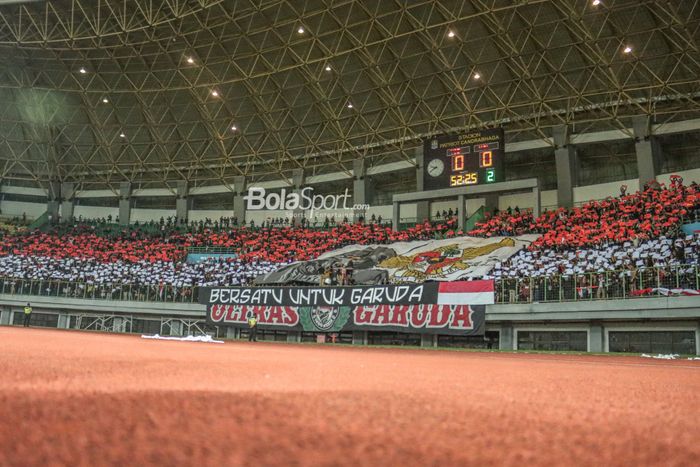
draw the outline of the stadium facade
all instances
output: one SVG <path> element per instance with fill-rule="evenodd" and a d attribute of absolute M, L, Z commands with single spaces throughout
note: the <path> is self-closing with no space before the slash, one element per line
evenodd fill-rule
<path fill-rule="evenodd" d="M 621 185 L 634 192 L 653 179 L 668 186 L 672 175 L 700 182 L 700 21 L 697 1 L 665 2 L 610 1 L 598 5 L 576 0 L 478 5 L 466 2 L 426 1 L 395 4 L 372 2 L 275 2 L 205 1 L 186 3 L 126 1 L 126 8 L 106 8 L 112 2 L 71 0 L 61 6 L 22 2 L 0 6 L 0 51 L 5 65 L 0 72 L 0 161 L 4 163 L 0 184 L 2 217 L 56 222 L 112 217 L 124 225 L 174 217 L 178 223 L 230 217 L 259 225 L 268 219 L 291 215 L 289 210 L 248 210 L 244 199 L 250 187 L 266 188 L 267 193 L 298 192 L 309 186 L 322 197 L 351 193 L 354 210 L 313 212 L 307 219 L 380 217 L 398 227 L 434 217 L 436 212 L 459 209 L 462 224 L 481 209 L 517 207 L 538 212 L 619 196 Z M 696 297 L 657 297 L 636 299 L 572 300 L 487 305 L 485 338 L 354 331 L 338 338 L 352 343 L 485 346 L 489 342 L 503 349 L 700 353 L 700 299 Z M 207 325 L 201 304 L 87 299 L 27 295 L 2 289 L 0 324 L 18 323 L 21 306 L 32 301 L 38 325 L 124 332 L 157 332 L 174 336 L 199 331 L 240 338 L 240 329 Z M 462 195 L 416 199 L 426 191 L 424 140 L 494 128 L 504 129 L 503 188 L 497 192 L 467 190 Z M 316 339 L 312 333 L 273 331 L 267 338 L 293 341 Z"/>

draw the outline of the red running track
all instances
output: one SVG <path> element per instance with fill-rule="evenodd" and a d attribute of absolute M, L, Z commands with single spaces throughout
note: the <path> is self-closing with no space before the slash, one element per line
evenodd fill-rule
<path fill-rule="evenodd" d="M 255 343 L 206 344 L 146 340 L 133 336 L 0 327 L 0 466 L 67 465 L 513 465 L 696 465 L 700 455 L 700 361 L 657 361 L 633 357 L 537 355 L 359 348 Z"/>

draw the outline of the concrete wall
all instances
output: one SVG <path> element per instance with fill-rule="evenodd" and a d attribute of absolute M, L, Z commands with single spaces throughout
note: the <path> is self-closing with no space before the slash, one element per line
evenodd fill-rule
<path fill-rule="evenodd" d="M 501 350 L 516 350 L 518 332 L 531 330 L 546 331 L 586 331 L 588 336 L 588 351 L 608 352 L 608 333 L 612 330 L 635 330 L 658 331 L 681 330 L 695 332 L 696 353 L 700 354 L 700 297 L 668 297 L 586 302 L 571 302 L 536 304 L 489 305 L 486 311 L 486 331 L 499 331 Z M 79 314 L 127 315 L 137 317 L 205 320 L 205 306 L 197 304 L 138 302 L 103 300 L 86 300 L 49 297 L 0 295 L 0 324 L 10 324 L 9 319 L 13 312 L 21 311 L 25 303 L 31 302 L 36 313 L 57 313 L 64 316 L 58 323 L 66 322 L 65 316 Z"/>
<path fill-rule="evenodd" d="M 591 200 L 603 199 L 609 196 L 619 196 L 620 185 L 628 185 L 628 192 L 635 192 L 638 183 L 637 179 L 626 180 L 579 187 L 574 187 L 574 203 L 581 203 Z M 29 218 L 37 218 L 46 211 L 46 203 L 31 203 L 11 201 L 1 201 L 0 206 L 3 214 L 9 216 L 20 216 L 25 212 Z M 533 208 L 534 201 L 532 193 L 506 195 L 499 198 L 499 209 L 506 209 L 510 207 Z M 131 221 L 145 222 L 175 215 L 175 209 L 145 209 L 137 208 L 132 210 Z M 118 215 L 118 208 L 108 208 L 82 205 L 75 206 L 74 215 L 90 218 L 105 217 L 111 213 L 114 218 Z M 207 217 L 214 219 L 224 216 L 236 215 L 230 210 L 202 210 L 189 212 L 189 220 L 202 220 Z M 285 217 L 286 211 L 248 211 L 247 216 L 258 224 L 269 218 Z M 541 191 L 541 204 L 543 208 L 552 208 L 557 206 L 557 190 Z M 392 205 L 372 206 L 368 209 L 368 216 L 375 214 L 389 220 L 392 216 Z M 431 207 L 431 216 L 438 210 L 454 210 L 457 206 L 456 199 L 434 203 Z M 686 184 L 700 180 L 700 168 L 675 173 L 684 178 Z M 156 196 L 173 195 L 170 191 L 163 189 L 135 191 L 134 196 Z M 416 218 L 416 204 L 402 205 L 400 218 Z M 467 214 L 470 215 L 483 204 L 483 199 L 467 200 Z M 32 194 L 38 191 L 33 188 L 12 187 L 12 192 Z M 672 174 L 663 174 L 656 177 L 659 181 L 668 184 Z M 326 215 L 326 211 L 317 211 L 316 215 L 320 222 Z M 341 219 L 341 214 L 334 212 L 329 214 Z M 352 218 L 352 212 L 348 211 L 348 218 Z M 105 195 L 114 194 L 103 190 Z"/>
<path fill-rule="evenodd" d="M 203 221 L 207 218 L 211 219 L 212 221 L 220 219 L 222 217 L 233 217 L 234 215 L 233 210 L 190 210 L 188 216 L 189 221 Z"/>
<path fill-rule="evenodd" d="M 166 219 L 170 216 L 174 217 L 176 213 L 175 209 L 144 209 L 136 208 L 131 210 L 131 222 L 133 223 L 137 221 L 141 223 L 152 221 L 150 220 L 159 221 L 161 217 Z"/>
<path fill-rule="evenodd" d="M 117 207 L 111 208 L 107 207 L 87 206 L 74 206 L 74 218 L 78 218 L 80 216 L 89 219 L 106 217 L 111 214 L 113 218 L 118 217 L 119 213 L 119 208 Z"/>
<path fill-rule="evenodd" d="M 2 214 L 6 216 L 13 216 L 21 217 L 24 212 L 29 219 L 35 219 L 42 215 L 47 209 L 46 203 L 34 203 L 10 201 L 2 201 L 0 209 L 2 210 Z"/>

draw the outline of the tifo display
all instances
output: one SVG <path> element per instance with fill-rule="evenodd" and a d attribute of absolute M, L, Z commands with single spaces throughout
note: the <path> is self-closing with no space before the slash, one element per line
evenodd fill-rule
<path fill-rule="evenodd" d="M 447 215 L 438 222 L 425 221 L 400 231 L 385 225 L 365 222 L 342 223 L 320 229 L 296 226 L 246 225 L 224 222 L 182 226 L 164 221 L 156 225 L 120 227 L 103 222 L 86 223 L 77 221 L 46 225 L 39 229 L 3 231 L 0 240 L 0 293 L 14 295 L 37 295 L 86 299 L 194 302 L 201 287 L 306 285 L 322 287 L 421 283 L 486 278 L 496 279 L 496 302 L 522 302 L 617 298 L 636 296 L 639 290 L 649 290 L 644 294 L 662 294 L 664 290 L 700 291 L 700 275 L 696 274 L 700 247 L 699 236 L 682 232 L 681 225 L 700 219 L 700 187 L 695 182 L 687 186 L 674 176 L 669 187 L 656 183 L 640 191 L 591 202 L 570 209 L 560 208 L 534 216 L 530 211 L 515 208 L 489 214 L 466 233 L 458 229 L 454 218 Z M 197 262 L 185 261 L 190 247 L 209 252 Z"/>
<path fill-rule="evenodd" d="M 504 156 L 504 143 L 503 130 L 499 128 L 472 132 L 465 134 L 439 136 L 425 141 L 424 146 L 424 188 L 428 190 L 501 182 L 504 180 L 503 160 Z"/>

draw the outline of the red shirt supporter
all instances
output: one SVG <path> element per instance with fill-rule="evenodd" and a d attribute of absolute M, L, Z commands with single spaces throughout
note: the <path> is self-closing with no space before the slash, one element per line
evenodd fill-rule
<path fill-rule="evenodd" d="M 457 219 L 451 219 L 436 225 L 426 221 L 400 232 L 392 231 L 390 227 L 372 224 L 340 224 L 329 229 L 319 230 L 287 226 L 254 229 L 243 227 L 216 232 L 207 229 L 198 233 L 160 232 L 150 235 L 137 229 L 125 230 L 118 234 L 98 235 L 94 227 L 79 225 L 62 232 L 5 233 L 0 242 L 0 256 L 15 255 L 34 257 L 85 259 L 102 263 L 145 261 L 151 263 L 178 261 L 184 257 L 189 247 L 218 247 L 232 250 L 244 264 L 259 261 L 274 263 L 313 259 L 328 251 L 352 244 L 383 244 L 392 242 L 454 237 L 463 233 L 457 230 Z M 477 225 L 470 235 L 487 237 L 531 233 L 542 234 L 533 244 L 533 248 L 566 247 L 576 248 L 629 241 L 636 239 L 645 240 L 673 233 L 689 212 L 695 213 L 700 197 L 697 185 L 683 186 L 676 177 L 668 189 L 659 186 L 619 197 L 590 202 L 569 210 L 562 208 L 546 212 L 534 219 L 530 210 L 504 211 L 489 217 Z"/>
<path fill-rule="evenodd" d="M 568 210 L 564 208 L 546 212 L 534 219 L 530 211 L 514 212 L 501 212 L 478 224 L 469 235 L 488 237 L 503 235 L 514 235 L 528 233 L 541 233 L 541 237 L 533 243 L 533 248 L 543 247 L 548 248 L 560 246 L 579 247 L 599 245 L 606 242 L 623 242 L 638 239 L 644 240 L 674 233 L 688 212 L 695 209 L 700 197 L 697 185 L 686 187 L 672 179 L 671 187 L 667 189 L 660 185 L 629 195 L 592 202 Z"/>
<path fill-rule="evenodd" d="M 401 240 L 406 241 L 432 238 L 435 231 L 446 233 L 453 220 L 436 228 L 427 222 L 397 233 L 385 226 L 360 224 L 341 224 L 330 229 L 318 230 L 286 226 L 251 229 L 244 227 L 232 229 L 226 232 L 215 232 L 208 230 L 196 234 L 171 232 L 166 235 L 150 235 L 135 231 L 124 231 L 118 235 L 97 235 L 93 228 L 82 225 L 73 228 L 62 235 L 55 232 L 45 232 L 35 231 L 28 234 L 7 234 L 0 242 L 0 256 L 8 254 L 57 258 L 93 259 L 100 262 L 124 261 L 129 262 L 147 261 L 152 263 L 181 260 L 186 254 L 188 247 L 219 247 L 232 250 L 245 262 L 257 260 L 284 263 L 290 260 L 306 260 L 315 258 L 324 252 L 352 244 L 382 244 Z"/>

